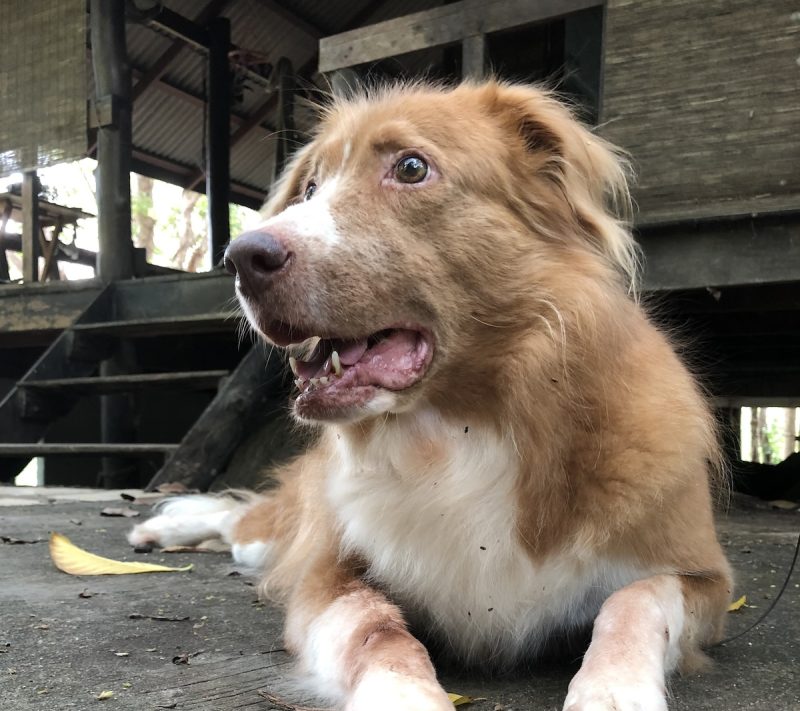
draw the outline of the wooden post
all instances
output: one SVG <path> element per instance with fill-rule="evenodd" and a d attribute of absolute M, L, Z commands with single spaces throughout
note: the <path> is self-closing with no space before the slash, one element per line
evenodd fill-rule
<path fill-rule="evenodd" d="M 130 177 L 132 144 L 131 105 L 131 74 L 126 47 L 125 18 L 125 0 L 91 0 L 91 17 L 92 60 L 97 104 L 111 103 L 111 123 L 99 126 L 97 134 L 97 191 L 99 248 L 96 273 L 105 282 L 133 277 L 133 247 L 131 237 Z"/>
<path fill-rule="evenodd" d="M 262 348 L 256 345 L 244 357 L 236 369 L 223 384 L 214 398 L 186 435 L 176 450 L 147 486 L 147 491 L 153 491 L 161 484 L 179 482 L 190 488 L 208 489 L 225 468 L 237 446 L 253 429 L 256 423 L 263 423 L 264 413 L 271 412 L 280 417 L 285 406 L 286 391 L 280 385 L 284 375 L 275 358 L 271 368 Z"/>
<path fill-rule="evenodd" d="M 212 265 L 218 265 L 222 259 L 225 248 L 230 239 L 229 199 L 230 189 L 230 126 L 231 104 L 231 80 L 228 55 L 230 48 L 230 21 L 226 18 L 215 18 L 209 26 L 208 87 L 206 153 L 206 192 L 208 200 L 208 217 Z"/>
<path fill-rule="evenodd" d="M 298 137 L 296 132 L 293 112 L 294 106 L 294 96 L 296 87 L 291 61 L 283 57 L 278 61 L 276 70 L 278 75 L 277 85 L 278 95 L 278 120 L 276 128 L 278 141 L 276 150 L 275 167 L 275 180 L 280 176 L 291 155 L 297 147 Z"/>
<path fill-rule="evenodd" d="M 478 34 L 466 37 L 462 40 L 462 79 L 481 79 L 485 74 L 486 56 L 486 43 L 484 34 Z"/>
<path fill-rule="evenodd" d="M 22 196 L 23 210 L 22 243 L 23 278 L 25 282 L 37 282 L 38 276 L 39 237 L 38 182 L 36 170 L 25 172 L 23 176 Z"/>
<path fill-rule="evenodd" d="M 2 216 L 0 216 L 0 280 L 6 281 L 10 279 L 9 269 L 6 252 L 6 229 L 12 210 L 12 205 L 10 200 L 6 200 L 3 209 Z"/>
<path fill-rule="evenodd" d="M 90 0 L 92 59 L 97 104 L 111 103 L 111 122 L 99 126 L 97 134 L 97 191 L 99 247 L 96 274 L 105 282 L 131 278 L 134 270 L 134 255 L 131 233 L 130 175 L 132 147 L 131 72 L 127 55 L 125 21 L 125 0 Z M 100 400 L 102 441 L 106 443 L 135 442 L 134 403 L 130 394 L 103 395 Z M 129 459 L 111 457 L 103 459 L 101 481 L 108 488 L 122 487 L 137 483 L 133 478 L 137 465 Z M 122 341 L 116 355 L 101 364 L 100 373 L 104 376 L 124 374 L 134 367 L 131 345 Z"/>

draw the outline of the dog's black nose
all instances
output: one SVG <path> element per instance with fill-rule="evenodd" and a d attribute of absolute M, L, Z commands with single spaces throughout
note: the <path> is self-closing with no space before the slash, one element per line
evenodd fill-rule
<path fill-rule="evenodd" d="M 256 290 L 267 287 L 277 271 L 285 265 L 290 255 L 283 243 L 274 235 L 268 232 L 252 231 L 242 234 L 230 243 L 225 252 L 224 259 L 224 265 L 228 272 L 239 276 L 242 287 Z"/>

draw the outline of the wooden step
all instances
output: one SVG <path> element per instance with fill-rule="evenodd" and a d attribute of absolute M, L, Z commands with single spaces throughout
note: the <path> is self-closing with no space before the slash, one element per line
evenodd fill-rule
<path fill-rule="evenodd" d="M 22 381 L 17 383 L 18 387 L 41 392 L 71 394 L 120 392 L 147 389 L 216 389 L 221 379 L 230 373 L 226 370 L 208 370 L 202 371 L 173 372 L 107 376 Z"/>
<path fill-rule="evenodd" d="M 116 443 L 112 444 L 96 443 L 0 443 L 0 457 L 9 457 L 66 456 L 70 455 L 93 456 L 124 456 L 139 457 L 155 455 L 166 455 L 171 453 L 177 448 L 177 444 L 150 443 L 146 444 L 130 443 Z"/>
<path fill-rule="evenodd" d="M 92 333 L 128 337 L 149 337 L 166 335 L 233 331 L 238 327 L 239 318 L 229 313 L 218 312 L 188 316 L 134 319 L 125 320 L 82 323 L 73 326 L 72 330 L 77 333 Z"/>

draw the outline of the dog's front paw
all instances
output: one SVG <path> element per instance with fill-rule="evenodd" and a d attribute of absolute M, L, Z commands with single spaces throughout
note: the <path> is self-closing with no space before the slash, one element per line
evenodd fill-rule
<path fill-rule="evenodd" d="M 624 674 L 614 671 L 603 673 L 586 673 L 579 671 L 570 684 L 563 711 L 668 711 L 663 684 L 643 678 L 634 674 Z"/>
<path fill-rule="evenodd" d="M 452 711 L 452 705 L 443 689 L 436 682 L 407 676 L 396 672 L 380 669 L 366 672 L 345 704 L 345 711 Z"/>

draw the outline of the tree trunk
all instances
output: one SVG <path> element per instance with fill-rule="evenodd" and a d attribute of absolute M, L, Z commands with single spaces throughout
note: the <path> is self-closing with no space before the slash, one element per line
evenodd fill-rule
<path fill-rule="evenodd" d="M 136 194 L 132 204 L 133 221 L 136 226 L 136 247 L 145 248 L 147 261 L 151 260 L 154 247 L 154 231 L 156 220 L 149 214 L 153 204 L 152 194 L 153 190 L 153 179 L 142 175 L 136 175 Z"/>
<path fill-rule="evenodd" d="M 759 442 L 760 444 L 759 427 L 758 425 L 759 421 L 758 416 L 759 408 L 755 407 L 751 407 L 751 414 L 750 427 L 751 437 L 750 444 L 751 448 L 750 461 L 755 462 L 759 462 Z"/>
<path fill-rule="evenodd" d="M 785 416 L 784 423 L 784 440 L 783 459 L 785 459 L 795 452 L 797 440 L 796 435 L 796 428 L 797 424 L 796 417 L 796 408 L 786 408 L 784 411 Z"/>
<path fill-rule="evenodd" d="M 194 247 L 197 237 L 194 231 L 192 220 L 194 210 L 201 195 L 193 191 L 184 189 L 182 193 L 182 202 L 181 231 L 179 237 L 179 244 L 178 248 L 174 254 L 172 261 L 176 268 L 183 269 L 189 254 Z"/>
<path fill-rule="evenodd" d="M 766 408 L 758 407 L 758 439 L 761 455 L 760 462 L 769 464 L 772 463 L 772 453 L 769 441 L 767 435 Z"/>

